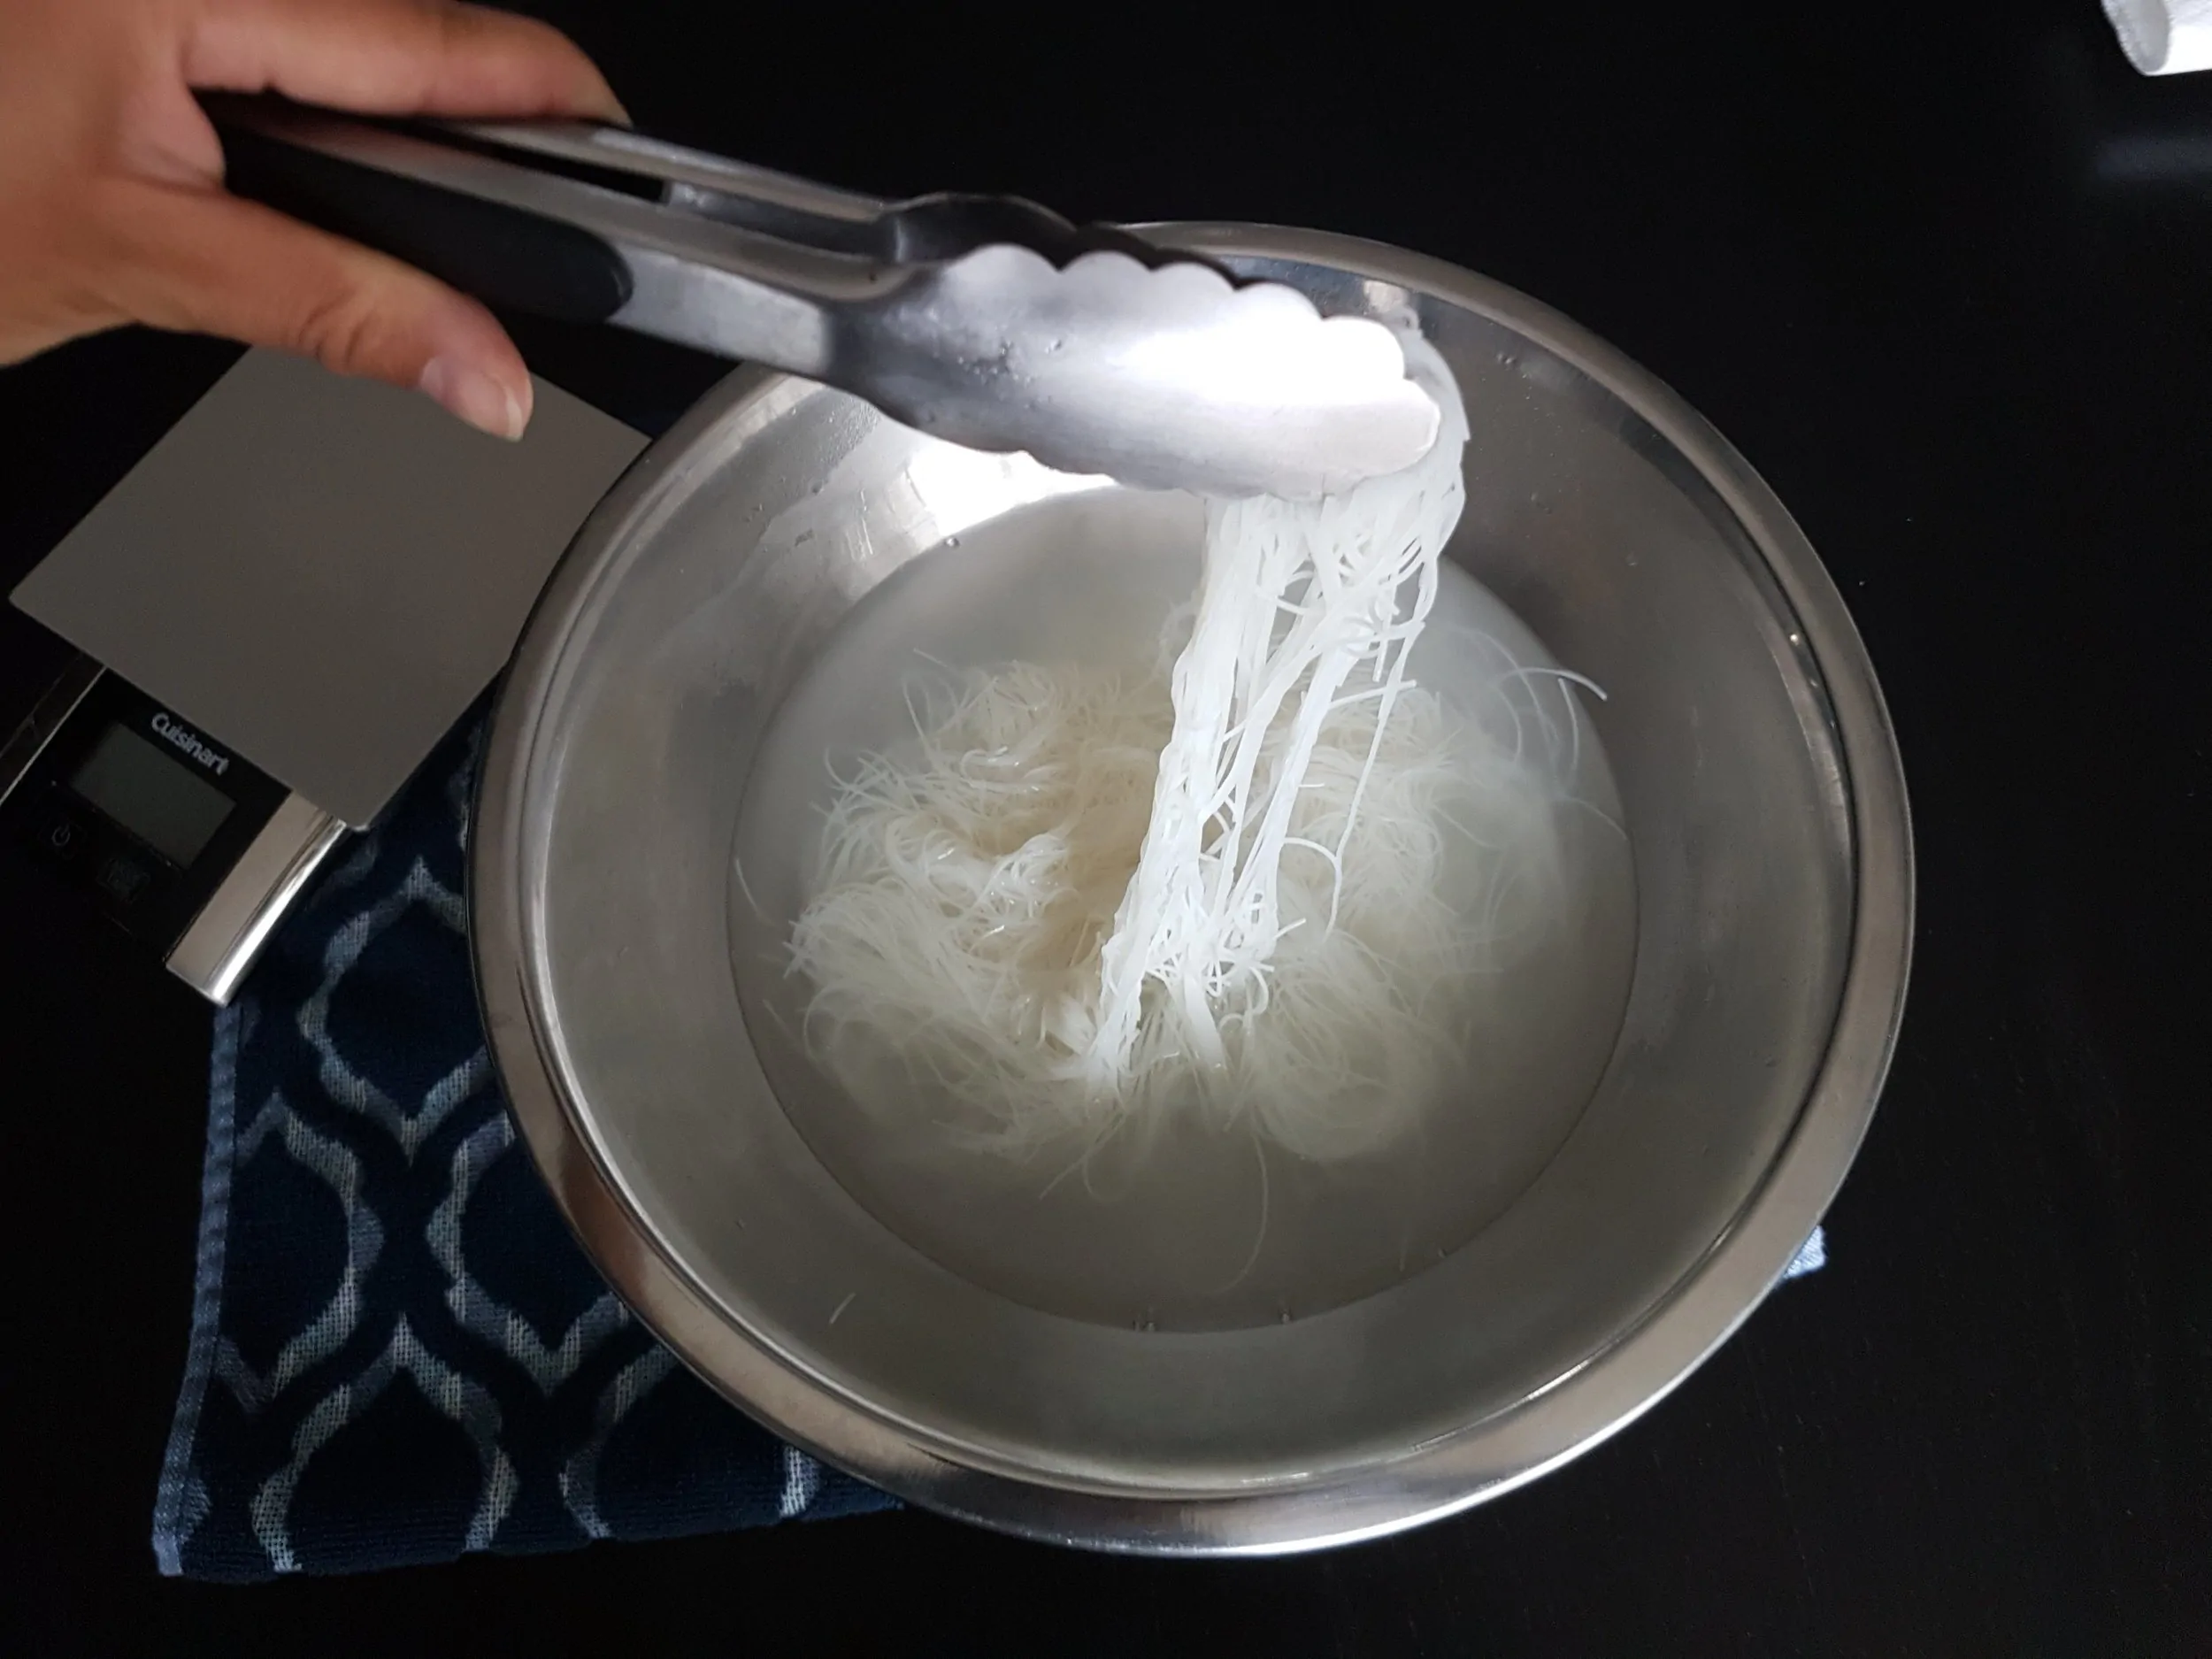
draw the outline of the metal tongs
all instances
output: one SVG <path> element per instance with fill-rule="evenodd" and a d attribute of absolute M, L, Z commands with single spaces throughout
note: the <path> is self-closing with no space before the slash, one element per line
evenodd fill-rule
<path fill-rule="evenodd" d="M 818 380 L 861 396 L 903 424 L 977 449 L 1027 452 L 1048 466 L 1150 488 L 1309 499 L 1410 465 L 1428 450 L 1440 426 L 1437 404 L 1411 380 L 1398 338 L 1381 322 L 1320 316 L 1308 298 L 1279 282 L 1243 282 L 1218 265 L 1112 227 L 1083 227 L 1010 196 L 941 195 L 893 204 L 656 141 L 625 129 L 580 123 L 397 123 L 354 119 L 266 100 L 211 96 L 232 189 L 403 258 L 489 303 L 565 321 L 602 322 Z"/>

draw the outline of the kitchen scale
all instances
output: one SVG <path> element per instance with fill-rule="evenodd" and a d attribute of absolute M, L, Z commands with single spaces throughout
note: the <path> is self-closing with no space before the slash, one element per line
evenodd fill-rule
<path fill-rule="evenodd" d="M 216 1004 L 227 1002 L 287 910 L 346 837 L 373 825 L 419 765 L 502 669 L 546 578 L 583 518 L 646 442 L 642 435 L 541 380 L 528 434 L 511 445 L 472 431 L 418 395 L 337 376 L 300 358 L 250 351 L 14 590 L 14 603 L 78 651 L 0 749 L 0 836 L 27 851 Z"/>

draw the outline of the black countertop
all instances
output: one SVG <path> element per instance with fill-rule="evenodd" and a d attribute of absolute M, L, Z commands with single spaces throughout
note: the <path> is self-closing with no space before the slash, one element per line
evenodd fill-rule
<path fill-rule="evenodd" d="M 209 1018 L 189 994 L 19 865 L 0 864 L 0 1243 L 13 1279 L 0 1303 L 0 1451 L 8 1515 L 0 1647 L 27 1654 L 499 1651 L 1014 1653 L 2154 1655 L 2212 1653 L 2212 1277 L 2201 1222 L 2212 1179 L 2211 1019 L 2212 672 L 2212 76 L 2139 81 L 2088 0 L 1827 8 L 1691 0 L 1667 6 L 1374 9 L 1311 23 L 1091 9 L 986 23 L 929 6 L 780 17 L 718 4 L 542 4 L 599 57 L 644 127 L 686 142 L 888 194 L 955 185 L 1017 190 L 1085 218 L 1223 217 L 1312 224 L 1416 247 L 1521 287 L 1597 330 L 1676 387 L 1742 449 L 1800 518 L 1850 602 L 1893 706 L 1913 792 L 1924 900 L 1903 1043 L 1870 1141 L 1830 1220 L 1830 1269 L 1776 1294 L 1725 1349 L 1645 1419 L 1572 1465 L 1483 1509 L 1397 1540 L 1289 1563 L 1171 1563 L 1084 1557 L 905 1514 L 745 1535 L 239 1591 L 159 1581 L 147 1541 L 159 1455 L 184 1355 Z M 12 583 L 219 372 L 229 354 L 207 343 L 125 334 L 0 373 L 0 577 Z M 715 371 L 675 351 L 539 328 L 525 342 L 545 372 L 612 407 L 680 407 Z M 47 642 L 0 617 L 0 695 L 45 671 Z"/>

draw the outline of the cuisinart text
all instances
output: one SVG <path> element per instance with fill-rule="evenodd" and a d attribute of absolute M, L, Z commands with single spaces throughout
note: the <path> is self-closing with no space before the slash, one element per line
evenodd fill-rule
<path fill-rule="evenodd" d="M 188 756 L 203 766 L 219 776 L 227 772 L 230 758 L 209 746 L 194 732 L 165 712 L 157 712 L 151 721 L 151 728 L 157 734 Z"/>

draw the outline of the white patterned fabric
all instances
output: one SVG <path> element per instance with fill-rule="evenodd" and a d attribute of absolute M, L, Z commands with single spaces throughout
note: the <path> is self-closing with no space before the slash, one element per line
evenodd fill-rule
<path fill-rule="evenodd" d="M 384 825 L 358 841 L 287 926 L 217 1026 L 194 1324 L 189 1361 L 157 1497 L 153 1544 L 163 1572 L 228 1580 L 447 1560 L 466 1550 L 556 1550 L 596 1539 L 675 1535 L 883 1507 L 888 1499 L 779 1442 L 699 1383 L 637 1325 L 583 1258 L 538 1179 L 498 1094 L 476 1010 L 465 936 L 462 864 L 476 729 L 473 723 L 432 760 Z"/>

